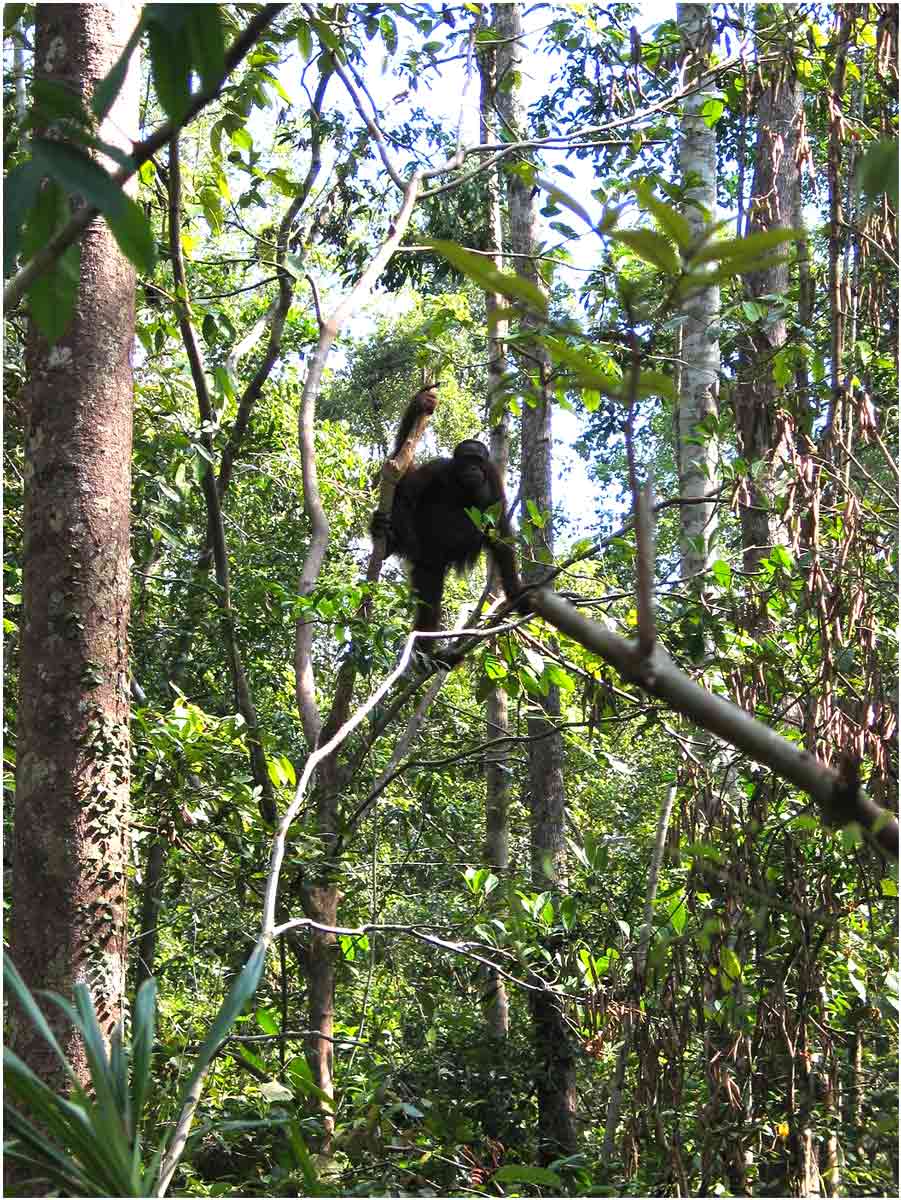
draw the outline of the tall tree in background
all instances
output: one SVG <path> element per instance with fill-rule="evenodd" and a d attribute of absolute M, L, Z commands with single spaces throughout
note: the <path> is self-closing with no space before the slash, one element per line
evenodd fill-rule
<path fill-rule="evenodd" d="M 718 457 L 717 441 L 711 423 L 718 419 L 720 354 L 718 342 L 711 332 L 719 316 L 720 298 L 718 285 L 697 290 L 685 303 L 681 343 L 681 380 L 678 422 L 678 458 L 680 470 L 680 497 L 691 502 L 682 506 L 682 573 L 685 580 L 697 580 L 709 566 L 710 550 L 717 528 L 715 503 L 701 499 L 714 490 Z M 710 97 L 709 89 L 700 88 L 684 99 L 679 164 L 690 202 L 684 212 L 695 235 L 699 235 L 716 214 L 716 133 L 704 119 L 703 110 Z M 711 15 L 708 5 L 682 4 L 677 6 L 677 18 L 686 57 L 686 80 L 698 75 L 707 64 L 712 38 Z"/>
<path fill-rule="evenodd" d="M 787 429 L 777 423 L 779 401 L 774 371 L 774 356 L 786 342 L 787 330 L 784 310 L 771 310 L 765 296 L 785 297 L 789 282 L 789 264 L 785 255 L 784 260 L 750 273 L 744 280 L 749 297 L 760 305 L 763 316 L 753 325 L 744 347 L 735 398 L 736 429 L 740 454 L 748 467 L 745 497 L 740 508 L 745 571 L 754 572 L 778 535 L 775 529 L 774 484 L 779 469 L 773 458 Z M 746 234 L 801 225 L 801 193 L 798 161 L 802 118 L 802 92 L 794 72 L 787 12 L 765 4 L 758 9 L 758 53 L 775 50 L 777 65 L 754 106 L 757 134 Z"/>
<path fill-rule="evenodd" d="M 528 719 L 532 881 L 538 891 L 550 890 L 559 896 L 566 890 L 565 803 L 562 738 L 555 727 L 560 715 L 560 691 L 553 684 Z M 544 564 L 553 560 L 551 399 L 548 358 L 536 341 L 521 344 L 521 365 L 531 382 L 530 403 L 523 406 L 522 433 L 522 475 L 523 525 L 528 525 L 534 560 L 523 564 L 527 581 L 544 575 Z M 573 1152 L 576 1146 L 576 1098 L 575 1059 L 566 1023 L 553 992 L 530 992 L 537 1056 L 540 1154 L 545 1161 Z M 521 14 L 519 4 L 496 4 L 494 22 L 498 37 L 498 107 L 509 135 L 525 135 L 525 122 L 520 95 L 522 44 Z M 520 173 L 511 170 L 507 177 L 511 248 L 517 273 L 536 285 L 543 286 L 535 258 L 537 242 L 537 213 L 532 189 Z M 547 516 L 542 526 L 529 520 L 530 509 Z"/>
<path fill-rule="evenodd" d="M 487 386 L 488 390 L 486 407 L 490 429 L 492 458 L 505 478 L 509 456 L 509 420 L 506 408 L 496 418 L 492 407 L 502 394 L 506 355 L 507 322 L 498 315 L 504 299 L 491 291 L 485 291 L 488 350 Z M 509 743 L 486 753 L 486 812 L 485 861 L 488 868 L 500 875 L 508 870 L 509 860 L 508 808 L 510 795 Z M 496 98 L 497 51 L 490 43 L 478 55 L 480 78 L 480 138 L 485 145 L 497 141 Z M 509 1004 L 505 980 L 497 971 L 489 971 L 484 1004 L 487 1031 L 496 1039 L 506 1037 L 509 1029 Z M 486 208 L 485 221 L 488 245 L 495 266 L 500 266 L 503 231 L 499 170 L 493 169 L 486 177 Z M 489 746 L 508 736 L 510 731 L 507 696 L 502 686 L 493 688 L 486 699 L 486 735 Z M 497 572 L 493 571 L 493 585 L 498 586 Z"/>
<path fill-rule="evenodd" d="M 88 983 L 105 1035 L 121 1018 L 125 986 L 127 825 L 129 797 L 128 668 L 130 466 L 133 398 L 134 274 L 105 223 L 95 219 L 82 237 L 74 320 L 53 347 L 32 328 L 25 362 L 28 384 L 21 660 L 12 897 L 11 954 L 27 985 L 71 996 L 76 982 Z M 89 103 L 94 86 L 114 65 L 136 24 L 137 9 L 129 4 L 63 4 L 37 7 L 35 67 L 37 77 L 62 82 Z M 127 150 L 138 122 L 138 70 L 135 62 L 102 129 L 102 138 Z M 14 1029 L 15 1050 L 44 1080 L 62 1082 L 60 1064 L 29 1022 Z M 84 1049 L 57 1007 L 46 1012 L 71 1065 L 85 1079 Z M 79 259 L 73 249 L 67 259 L 74 273 Z"/>

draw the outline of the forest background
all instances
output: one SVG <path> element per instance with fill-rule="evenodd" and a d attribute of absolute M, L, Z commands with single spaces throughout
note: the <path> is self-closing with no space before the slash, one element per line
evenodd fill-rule
<path fill-rule="evenodd" d="M 617 4 L 4 6 L 5 773 L 7 988 L 12 994 L 6 1093 L 11 1192 L 26 1195 L 382 1195 L 897 1195 L 897 707 L 897 5 L 683 5 L 666 13 Z M 480 436 L 505 474 L 533 615 L 522 617 L 485 590 L 482 571 L 447 584 L 445 652 L 411 657 L 409 585 L 368 531 L 381 466 L 409 397 L 434 383 L 439 401 L 416 457 Z"/>

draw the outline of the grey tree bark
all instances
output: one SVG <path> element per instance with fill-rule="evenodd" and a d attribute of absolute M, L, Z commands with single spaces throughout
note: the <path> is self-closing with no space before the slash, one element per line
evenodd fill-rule
<path fill-rule="evenodd" d="M 696 292 L 684 305 L 678 427 L 681 497 L 693 501 L 713 491 L 718 459 L 717 439 L 711 434 L 698 439 L 698 426 L 718 416 L 720 355 L 718 342 L 710 333 L 720 314 L 719 287 L 714 285 Z M 702 110 L 710 95 L 703 87 L 684 100 L 680 154 L 680 167 L 683 178 L 690 176 L 695 180 L 687 195 L 701 206 L 687 205 L 684 214 L 696 236 L 716 214 L 716 134 L 703 119 Z M 682 505 L 682 570 L 684 580 L 696 578 L 708 568 L 716 529 L 716 508 L 711 502 Z M 686 82 L 702 68 L 710 45 L 710 9 L 706 4 L 677 4 L 677 20 L 686 50 Z"/>
<path fill-rule="evenodd" d="M 510 778 L 507 746 L 486 752 L 486 824 L 484 858 L 486 866 L 501 877 L 507 872 L 509 861 L 508 809 L 510 796 Z M 485 296 L 488 331 L 488 384 L 487 405 L 490 428 L 492 458 L 504 479 L 509 457 L 509 422 L 506 411 L 496 420 L 492 420 L 492 406 L 502 392 L 506 358 L 507 321 L 495 318 L 503 299 L 490 291 Z M 491 143 L 497 139 L 495 106 L 496 78 L 496 52 L 491 46 L 477 56 L 481 82 L 480 105 L 480 135 L 482 143 Z M 495 971 L 487 971 L 483 1003 L 486 1028 L 492 1039 L 504 1039 L 509 1031 L 509 1003 L 504 978 Z M 499 173 L 493 169 L 486 179 L 487 203 L 486 221 L 493 264 L 499 266 L 503 237 Z M 507 694 L 498 686 L 488 696 L 486 702 L 486 737 L 489 744 L 509 734 Z M 497 572 L 493 570 L 490 581 L 494 590 L 498 588 Z"/>
<path fill-rule="evenodd" d="M 22 627 L 13 859 L 11 954 L 27 985 L 71 995 L 76 982 L 88 984 L 107 1037 L 123 1014 L 126 961 L 126 869 L 129 784 L 129 675 L 128 670 L 130 465 L 133 403 L 134 273 L 103 222 L 95 218 L 82 236 L 80 279 L 73 320 L 66 334 L 51 348 L 32 327 L 26 354 L 28 401 Z M 118 58 L 137 21 L 137 8 L 129 4 L 37 5 L 35 75 L 64 82 L 86 101 Z M 134 62 L 100 135 L 127 150 L 138 125 L 138 69 Z M 12 1041 L 16 1051 L 51 1087 L 64 1083 L 58 1062 L 30 1024 L 14 1022 Z M 88 1080 L 83 1047 L 58 1009 L 48 1005 L 46 1016 L 81 1080 Z"/>
<path fill-rule="evenodd" d="M 746 495 L 740 506 L 745 571 L 755 572 L 779 536 L 774 503 L 780 471 L 779 448 L 783 438 L 791 435 L 787 427 L 778 425 L 778 392 L 772 369 L 773 355 L 785 344 L 787 333 L 784 317 L 760 322 L 749 333 L 743 354 L 735 405 L 736 426 L 741 457 L 749 464 Z M 747 233 L 800 225 L 801 191 L 797 159 L 802 111 L 802 93 L 787 55 L 783 69 L 768 82 L 756 106 L 757 134 L 754 174 L 748 212 Z M 785 294 L 789 284 L 789 264 L 784 262 L 747 275 L 745 282 L 748 295 L 756 301 L 765 296 Z"/>
<path fill-rule="evenodd" d="M 535 887 L 562 895 L 568 883 L 565 844 L 565 799 L 562 740 L 554 729 L 560 714 L 559 690 L 553 686 L 537 711 L 528 719 L 532 878 Z M 577 1144 L 576 1115 L 575 1057 L 559 1001 L 549 991 L 529 993 L 535 1041 L 539 1119 L 539 1155 L 543 1163 L 574 1152 Z M 530 500 L 541 512 L 552 512 L 552 461 L 551 400 L 547 356 L 536 342 L 525 346 L 523 366 L 530 379 L 535 406 L 524 405 L 522 425 L 522 491 L 524 515 Z M 514 3 L 494 6 L 494 24 L 500 40 L 498 51 L 498 109 L 508 129 L 515 137 L 524 131 L 525 124 L 517 82 L 523 66 L 521 7 Z M 507 179 L 511 247 L 517 272 L 540 287 L 541 281 L 534 258 L 536 243 L 536 209 L 531 187 L 518 175 L 510 172 Z M 525 580 L 541 577 L 553 554 L 553 528 L 549 520 L 543 528 L 531 527 L 533 560 L 522 565 Z"/>

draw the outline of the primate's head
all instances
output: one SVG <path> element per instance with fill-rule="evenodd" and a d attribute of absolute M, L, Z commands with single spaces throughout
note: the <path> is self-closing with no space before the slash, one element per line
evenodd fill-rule
<path fill-rule="evenodd" d="M 489 451 L 483 443 L 474 439 L 467 439 L 457 445 L 453 453 L 454 468 L 460 485 L 475 505 L 485 506 L 498 500 L 497 472 L 490 460 Z"/>

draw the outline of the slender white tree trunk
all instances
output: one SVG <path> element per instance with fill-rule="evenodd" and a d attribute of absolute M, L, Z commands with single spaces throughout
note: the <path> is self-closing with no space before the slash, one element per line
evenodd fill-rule
<path fill-rule="evenodd" d="M 682 332 L 682 363 L 679 401 L 680 495 L 690 501 L 707 495 L 715 488 L 718 466 L 718 444 L 715 434 L 704 432 L 705 423 L 718 418 L 720 351 L 714 329 L 720 313 L 719 286 L 712 285 L 695 293 L 685 304 Z M 716 216 L 716 135 L 700 114 L 710 96 L 708 90 L 700 89 L 685 99 L 679 164 L 683 178 L 695 179 L 687 194 L 702 207 L 687 204 L 684 215 L 697 234 Z M 709 567 L 716 530 L 716 510 L 714 504 L 701 502 L 682 506 L 682 578 L 695 579 Z M 686 80 L 690 80 L 702 69 L 709 53 L 710 11 L 708 5 L 685 3 L 677 5 L 677 18 L 685 46 Z"/>

